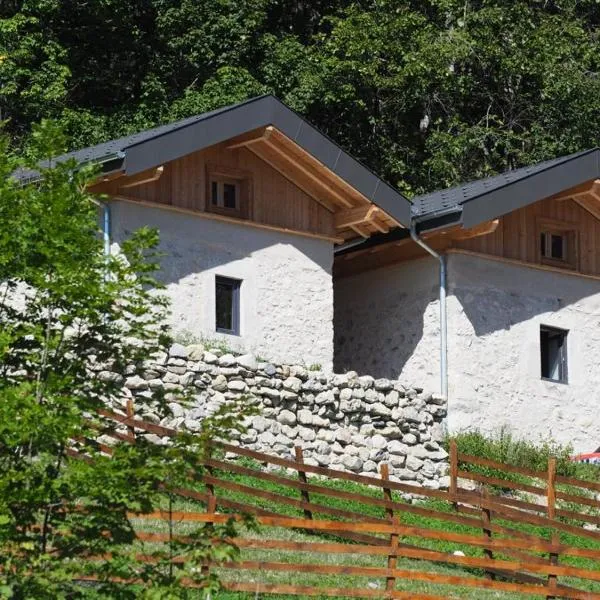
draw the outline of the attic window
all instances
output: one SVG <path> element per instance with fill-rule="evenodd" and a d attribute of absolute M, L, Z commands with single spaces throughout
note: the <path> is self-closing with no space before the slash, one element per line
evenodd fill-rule
<path fill-rule="evenodd" d="M 236 218 L 250 218 L 252 180 L 249 172 L 225 166 L 209 165 L 207 169 L 207 188 L 206 211 Z"/>
<path fill-rule="evenodd" d="M 578 265 L 578 235 L 574 224 L 548 219 L 538 219 L 539 263 L 562 268 L 577 269 Z"/>

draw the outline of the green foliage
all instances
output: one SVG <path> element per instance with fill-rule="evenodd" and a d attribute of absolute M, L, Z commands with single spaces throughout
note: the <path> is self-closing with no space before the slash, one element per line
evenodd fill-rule
<path fill-rule="evenodd" d="M 508 429 L 504 428 L 494 435 L 485 435 L 478 431 L 471 431 L 460 433 L 453 437 L 457 444 L 458 452 L 536 471 L 546 472 L 548 467 L 548 459 L 554 456 L 557 460 L 557 474 L 597 481 L 599 470 L 593 465 L 578 464 L 569 459 L 573 454 L 573 449 L 571 445 L 564 446 L 551 439 L 544 439 L 536 443 L 525 439 L 515 438 Z M 497 477 L 514 481 L 526 481 L 526 478 L 487 467 L 476 465 L 464 464 L 460 467 L 488 476 Z"/>
<path fill-rule="evenodd" d="M 31 159 L 17 159 L 12 155 L 6 138 L 0 139 L 0 597 L 19 599 L 98 598 L 186 598 L 181 582 L 184 577 L 203 584 L 203 595 L 218 589 L 218 580 L 199 569 L 204 560 L 224 561 L 236 557 L 238 551 L 228 540 L 233 534 L 232 523 L 211 529 L 200 527 L 190 533 L 188 542 L 157 550 L 134 545 L 134 531 L 128 512 L 149 513 L 161 505 L 170 489 L 184 485 L 191 470 L 201 471 L 199 463 L 213 436 L 224 437 L 237 426 L 243 410 L 227 404 L 205 421 L 198 435 L 180 434 L 167 446 L 157 446 L 140 436 L 135 445 L 115 443 L 110 457 L 94 441 L 100 433 L 111 434 L 118 424 L 99 415 L 106 402 L 119 408 L 124 402 L 120 384 L 126 376 L 143 375 L 146 362 L 170 342 L 164 319 L 168 306 L 151 274 L 158 268 L 156 249 L 158 232 L 143 228 L 122 245 L 120 254 L 105 257 L 99 227 L 99 207 L 84 189 L 94 170 L 65 163 L 41 170 L 36 181 L 24 186 L 10 175 L 17 169 L 32 169 L 39 159 L 59 153 L 62 136 L 58 128 L 46 122 L 36 129 L 29 145 Z M 158 391 L 146 399 L 161 418 L 169 416 L 167 397 Z M 143 581 L 143 590 L 114 583 L 114 578 Z M 78 575 L 94 578 L 95 584 L 83 586 L 75 581 Z M 185 557 L 179 565 L 170 565 L 171 555 Z M 150 555 L 151 563 L 139 560 L 140 551 Z"/>
<path fill-rule="evenodd" d="M 393 183 L 411 195 L 597 145 L 600 132 L 599 24 L 600 6 L 596 0 L 539 1 L 535 0 L 376 0 L 320 0 L 306 3 L 289 0 L 149 0 L 92 0 L 88 2 L 12 0 L 0 6 L 0 115 L 8 120 L 9 135 L 22 143 L 32 124 L 44 116 L 60 119 L 73 149 L 268 92 L 276 94 Z"/>

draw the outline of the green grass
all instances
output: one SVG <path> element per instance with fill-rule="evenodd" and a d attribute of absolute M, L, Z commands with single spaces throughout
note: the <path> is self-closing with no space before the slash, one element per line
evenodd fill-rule
<path fill-rule="evenodd" d="M 241 572 L 223 569 L 221 573 L 223 580 L 245 581 L 253 583 L 280 583 L 326 587 L 365 587 L 369 584 L 382 590 L 385 586 L 385 579 L 380 577 L 362 577 L 347 575 L 316 575 L 289 572 L 245 571 Z M 241 560 L 250 560 L 375 567 L 386 567 L 386 557 L 355 554 L 329 556 L 321 553 L 242 549 Z M 484 590 L 480 588 L 464 588 L 436 585 L 411 579 L 397 579 L 396 589 L 408 591 L 443 595 L 450 598 L 483 599 L 515 599 L 536 597 L 527 595 Z M 481 528 L 462 525 L 435 518 L 398 511 L 401 524 L 481 536 Z M 251 493 L 234 492 L 216 488 L 217 497 L 225 498 L 293 517 L 303 517 L 302 511 L 297 508 L 258 498 Z M 398 558 L 398 568 L 470 577 L 483 575 L 481 570 L 464 568 L 460 566 Z M 358 513 L 367 516 L 385 518 L 385 509 L 367 503 L 335 498 L 325 495 L 311 494 L 311 502 Z M 258 533 L 249 533 L 247 537 L 296 541 L 341 541 L 334 535 L 313 535 L 301 530 L 261 527 Z M 219 478 L 299 500 L 299 492 L 289 487 L 276 483 L 261 481 L 253 477 L 222 472 L 214 472 Z M 402 542 L 448 553 L 460 550 L 468 556 L 483 556 L 482 550 L 442 540 L 403 537 Z M 328 488 L 351 492 L 374 498 L 382 498 L 381 489 L 341 480 L 323 479 L 310 477 L 310 481 Z M 494 522 L 550 540 L 551 531 L 543 527 L 495 520 Z M 583 537 L 562 533 L 560 539 L 563 544 L 600 550 L 600 542 Z M 592 570 L 600 570 L 600 562 L 582 558 L 561 558 L 561 563 Z M 564 578 L 559 578 L 559 583 L 600 593 L 600 583 Z M 443 513 L 454 513 L 451 505 L 441 500 L 427 500 L 417 505 Z M 226 600 L 251 600 L 256 594 L 222 592 L 217 596 Z M 187 501 L 178 501 L 173 510 L 200 510 L 199 506 Z M 192 526 L 185 523 L 176 525 L 176 532 L 183 534 Z M 236 463 L 259 469 L 260 465 L 248 459 Z M 314 518 L 336 520 L 330 515 L 315 513 Z M 285 596 L 259 594 L 258 597 L 283 599 Z M 393 492 L 393 500 L 406 504 L 397 492 Z M 294 478 L 282 470 L 277 475 Z M 498 559 L 508 558 L 497 554 Z"/>

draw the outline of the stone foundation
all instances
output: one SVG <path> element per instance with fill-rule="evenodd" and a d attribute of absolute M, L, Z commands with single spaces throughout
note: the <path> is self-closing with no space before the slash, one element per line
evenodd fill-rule
<path fill-rule="evenodd" d="M 172 416 L 160 422 L 164 426 L 197 430 L 203 417 L 228 399 L 252 396 L 259 406 L 259 415 L 249 418 L 247 432 L 232 442 L 247 448 L 287 458 L 294 457 L 294 446 L 302 446 L 306 463 L 373 476 L 377 474 L 381 463 L 388 463 L 391 477 L 395 480 L 436 488 L 447 486 L 447 453 L 441 446 L 444 436 L 443 424 L 447 413 L 445 399 L 414 387 L 408 387 L 397 381 L 358 375 L 354 372 L 331 375 L 309 370 L 305 367 L 258 362 L 254 356 L 247 354 L 238 356 L 198 345 L 186 347 L 175 343 L 168 353 L 148 365 L 143 377 L 133 375 L 124 381 L 126 395 L 132 395 L 138 408 L 151 398 L 153 389 L 162 388 L 167 394 L 184 390 L 193 394 L 193 402 L 186 406 L 173 395 L 170 404 Z M 159 418 L 149 409 L 141 408 L 141 417 L 156 422 Z M 111 376 L 108 371 L 100 376 Z"/>

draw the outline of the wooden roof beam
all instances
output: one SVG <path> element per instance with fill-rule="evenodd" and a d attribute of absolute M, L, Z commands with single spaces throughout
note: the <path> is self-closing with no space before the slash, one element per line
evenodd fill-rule
<path fill-rule="evenodd" d="M 378 211 L 378 208 L 372 205 L 367 205 L 346 210 L 339 212 L 335 215 L 334 224 L 336 228 L 340 228 L 349 227 L 355 224 L 360 224 L 373 218 Z"/>
<path fill-rule="evenodd" d="M 122 183 L 118 182 L 117 183 L 119 189 L 125 189 L 134 187 L 156 181 L 161 177 L 164 171 L 164 166 L 161 166 L 141 172 L 133 176 L 125 178 L 125 179 Z"/>
<path fill-rule="evenodd" d="M 288 154 L 277 145 L 270 136 L 264 140 L 265 144 L 286 162 L 291 164 L 305 176 L 324 189 L 338 202 L 345 207 L 351 207 L 353 206 L 352 202 L 326 182 L 320 177 L 316 175 L 306 167 L 297 161 L 290 158 Z M 268 127 L 267 130 L 273 130 L 273 127 Z"/>
<path fill-rule="evenodd" d="M 489 220 L 474 227 L 467 229 L 460 229 L 452 234 L 452 239 L 457 240 L 465 240 L 493 233 L 497 228 L 499 224 L 499 219 Z"/>
<path fill-rule="evenodd" d="M 265 141 L 267 141 L 274 131 L 274 127 L 267 127 L 261 130 L 257 136 L 257 132 L 252 132 L 246 135 L 239 138 L 232 143 L 227 145 L 227 149 L 230 150 L 248 146 L 254 144 Z"/>

